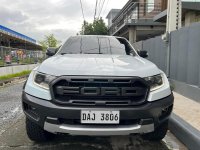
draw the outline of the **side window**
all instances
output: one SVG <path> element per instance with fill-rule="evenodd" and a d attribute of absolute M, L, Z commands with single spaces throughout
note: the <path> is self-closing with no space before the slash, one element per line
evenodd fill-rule
<path fill-rule="evenodd" d="M 109 43 L 110 41 L 111 49 L 111 53 L 114 54 L 126 55 L 125 45 L 118 40 L 117 38 L 113 37 L 111 39 L 110 37 Z"/>
<path fill-rule="evenodd" d="M 120 43 L 124 45 L 125 49 L 127 55 L 131 55 L 129 54 L 133 53 L 134 56 L 135 54 L 134 55 L 134 51 L 130 45 L 126 40 L 122 38 L 118 38 L 118 39 L 120 42 Z"/>

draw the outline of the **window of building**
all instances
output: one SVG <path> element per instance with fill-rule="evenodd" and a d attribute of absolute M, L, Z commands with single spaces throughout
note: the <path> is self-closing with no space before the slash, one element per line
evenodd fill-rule
<path fill-rule="evenodd" d="M 131 19 L 138 19 L 138 8 L 136 7 L 132 12 Z"/>
<path fill-rule="evenodd" d="M 154 0 L 146 0 L 146 12 L 149 13 L 153 11 L 154 9 Z"/>

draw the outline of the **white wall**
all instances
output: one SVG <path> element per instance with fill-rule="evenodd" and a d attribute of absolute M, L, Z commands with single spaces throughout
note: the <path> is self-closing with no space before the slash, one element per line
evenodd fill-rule
<path fill-rule="evenodd" d="M 38 66 L 38 64 L 33 64 L 29 65 L 24 65 L 12 66 L 4 67 L 0 67 L 0 76 L 11 74 L 17 73 L 28 70 L 31 70 Z"/>

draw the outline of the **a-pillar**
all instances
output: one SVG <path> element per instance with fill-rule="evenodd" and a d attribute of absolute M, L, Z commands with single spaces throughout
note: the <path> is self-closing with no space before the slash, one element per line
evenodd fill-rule
<path fill-rule="evenodd" d="M 133 45 L 136 41 L 136 37 L 137 39 L 136 34 L 136 29 L 134 28 L 129 28 L 129 42 Z"/>

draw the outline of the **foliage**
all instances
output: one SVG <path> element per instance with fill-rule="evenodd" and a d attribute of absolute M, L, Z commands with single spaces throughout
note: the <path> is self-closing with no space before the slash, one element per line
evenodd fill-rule
<path fill-rule="evenodd" d="M 47 48 L 52 47 L 58 47 L 61 42 L 55 38 L 56 37 L 52 34 L 47 35 L 45 36 L 44 40 L 40 41 L 39 43 L 42 47 L 43 51 L 46 51 Z"/>
<path fill-rule="evenodd" d="M 108 35 L 108 29 L 102 18 L 98 19 L 100 20 L 95 20 L 93 23 L 93 25 L 94 31 L 96 35 Z"/>
<path fill-rule="evenodd" d="M 81 35 L 108 35 L 108 29 L 103 19 L 102 18 L 94 20 L 94 22 L 93 23 L 89 23 L 85 21 L 84 22 L 82 26 L 82 30 L 80 32 Z"/>
<path fill-rule="evenodd" d="M 0 62 L 0 66 L 4 66 L 4 63 L 1 59 Z"/>
<path fill-rule="evenodd" d="M 0 80 L 6 80 L 11 79 L 17 77 L 28 75 L 32 72 L 29 70 L 25 70 L 27 71 L 23 71 L 18 73 L 5 75 L 6 76 L 0 76 Z"/>
<path fill-rule="evenodd" d="M 37 60 L 34 58 L 23 58 L 25 59 L 21 59 L 19 63 L 22 64 L 31 64 L 36 63 Z"/>

